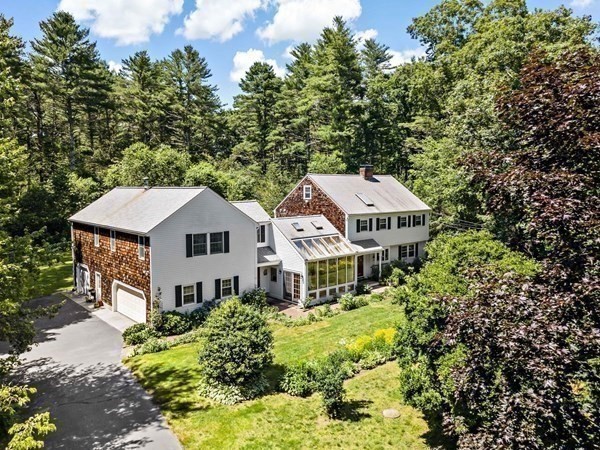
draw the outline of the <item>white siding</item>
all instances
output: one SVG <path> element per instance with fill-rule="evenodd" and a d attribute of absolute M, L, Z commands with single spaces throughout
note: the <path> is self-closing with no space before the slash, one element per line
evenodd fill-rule
<path fill-rule="evenodd" d="M 260 222 L 256 224 L 257 228 L 261 226 L 265 226 L 265 242 L 263 243 L 258 243 L 258 233 L 255 233 L 257 244 L 258 247 L 265 247 L 270 246 L 270 243 L 272 239 L 272 224 L 269 222 Z"/>
<path fill-rule="evenodd" d="M 175 310 L 175 286 L 203 283 L 203 300 L 212 300 L 215 296 L 215 279 L 231 278 L 238 275 L 240 292 L 256 287 L 256 225 L 253 220 L 211 190 L 207 189 L 150 232 L 152 265 L 151 273 L 153 298 L 160 287 L 162 294 L 162 310 Z M 228 253 L 190 257 L 186 258 L 186 234 L 218 232 L 229 231 L 230 249 Z M 177 307 L 178 311 L 187 311 L 195 309 L 199 304 Z"/>
<path fill-rule="evenodd" d="M 394 214 L 356 215 L 348 215 L 347 228 L 347 238 L 351 241 L 357 241 L 374 238 L 382 247 L 390 247 L 408 243 L 423 242 L 429 240 L 429 213 L 421 211 L 412 213 Z M 415 214 L 422 214 L 425 213 L 425 225 L 402 228 L 397 228 L 398 220 L 398 216 L 407 216 Z M 356 219 L 367 220 L 373 218 L 373 224 L 372 231 L 363 231 L 357 233 Z M 386 218 L 391 216 L 391 229 L 380 230 L 376 231 L 376 220 L 379 218 Z M 397 250 L 393 254 L 397 259 Z"/>
<path fill-rule="evenodd" d="M 306 276 L 306 265 L 304 260 L 295 249 L 291 243 L 287 239 L 274 225 L 272 231 L 273 243 L 272 247 L 282 261 L 278 269 L 278 273 L 277 288 L 271 291 L 271 295 L 276 298 L 283 298 L 283 271 L 295 272 L 302 275 L 301 286 L 301 301 L 304 301 L 306 294 L 305 284 Z M 271 287 L 275 284 L 271 282 Z"/>

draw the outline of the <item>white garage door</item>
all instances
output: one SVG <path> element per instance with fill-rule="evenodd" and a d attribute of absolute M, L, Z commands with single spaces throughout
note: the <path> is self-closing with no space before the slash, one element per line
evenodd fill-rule
<path fill-rule="evenodd" d="M 143 295 L 124 286 L 118 285 L 116 293 L 116 308 L 118 312 L 128 317 L 137 322 L 146 323 L 146 305 Z"/>

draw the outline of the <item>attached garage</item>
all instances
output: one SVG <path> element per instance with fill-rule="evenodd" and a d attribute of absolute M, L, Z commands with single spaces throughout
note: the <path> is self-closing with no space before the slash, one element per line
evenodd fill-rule
<path fill-rule="evenodd" d="M 114 296 L 113 295 L 116 311 L 130 318 L 136 322 L 142 323 L 146 323 L 146 301 L 143 292 L 125 285 L 115 281 L 115 287 L 113 288 Z"/>

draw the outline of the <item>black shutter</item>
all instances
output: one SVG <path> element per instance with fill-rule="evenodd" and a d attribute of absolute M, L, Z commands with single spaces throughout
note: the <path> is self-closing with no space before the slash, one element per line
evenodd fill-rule
<path fill-rule="evenodd" d="M 221 297 L 221 279 L 215 279 L 215 299 L 220 299 Z"/>
<path fill-rule="evenodd" d="M 182 305 L 182 287 L 181 285 L 177 285 L 176 287 L 175 285 L 175 306 L 177 307 L 181 307 Z"/>
<path fill-rule="evenodd" d="M 224 253 L 229 253 L 229 231 L 225 231 L 224 234 Z"/>
<path fill-rule="evenodd" d="M 202 282 L 197 282 L 196 285 L 196 303 L 201 303 L 203 300 L 203 295 Z"/>
<path fill-rule="evenodd" d="M 356 222 L 356 232 L 359 233 L 360 231 L 360 219 L 357 219 Z"/>
<path fill-rule="evenodd" d="M 418 243 L 415 243 L 415 257 L 418 257 Z"/>
<path fill-rule="evenodd" d="M 391 217 L 388 217 L 387 222 L 387 229 L 390 230 L 391 228 Z"/>
<path fill-rule="evenodd" d="M 407 218 L 407 226 L 410 227 L 411 227 L 411 223 L 412 215 L 408 215 Z"/>
<path fill-rule="evenodd" d="M 377 232 L 380 228 L 379 223 L 379 218 L 377 218 L 376 221 L 376 230 Z"/>
<path fill-rule="evenodd" d="M 425 226 L 425 214 L 422 214 L 422 225 Z"/>
<path fill-rule="evenodd" d="M 371 225 L 373 225 L 372 221 L 373 223 L 373 219 L 371 218 L 369 218 L 369 231 L 372 231 L 373 230 L 373 226 Z"/>
<path fill-rule="evenodd" d="M 235 295 L 239 295 L 239 276 L 235 276 L 233 277 L 234 293 Z"/>
<path fill-rule="evenodd" d="M 188 258 L 193 256 L 192 252 L 193 250 L 193 243 L 192 245 L 193 239 L 193 235 L 191 234 L 186 234 L 186 257 L 188 257 Z"/>
<path fill-rule="evenodd" d="M 400 228 L 401 226 L 401 216 L 398 216 L 397 219 L 397 228 Z"/>

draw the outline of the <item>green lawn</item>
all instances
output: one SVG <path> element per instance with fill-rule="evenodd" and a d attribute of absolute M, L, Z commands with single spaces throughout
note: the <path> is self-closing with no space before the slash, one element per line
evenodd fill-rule
<path fill-rule="evenodd" d="M 69 290 L 73 287 L 72 266 L 72 261 L 71 252 L 69 251 L 62 254 L 56 261 L 49 265 L 40 268 L 40 275 L 34 287 L 34 297 L 39 297 L 52 294 L 61 291 Z"/>
<path fill-rule="evenodd" d="M 426 422 L 416 410 L 402 404 L 398 395 L 398 368 L 395 362 L 362 373 L 347 382 L 347 405 L 343 420 L 330 420 L 322 413 L 319 396 L 315 395 L 308 398 L 297 398 L 282 394 L 273 394 L 234 406 L 218 405 L 202 398 L 195 392 L 198 380 L 197 361 L 197 345 L 192 344 L 174 348 L 164 352 L 132 358 L 127 362 L 146 389 L 153 394 L 174 431 L 187 449 L 212 448 L 268 449 L 273 448 L 299 449 L 310 448 L 369 448 L 373 449 L 396 448 L 426 448 L 424 436 L 428 430 Z M 393 325 L 403 312 L 387 300 L 313 324 L 295 328 L 274 325 L 275 345 L 275 365 L 287 364 L 305 358 L 325 354 L 337 347 L 342 339 L 348 339 Z M 384 419 L 381 414 L 382 410 L 391 407 L 399 409 L 402 417 L 395 420 Z M 276 371 L 270 371 L 270 377 L 275 376 Z"/>

